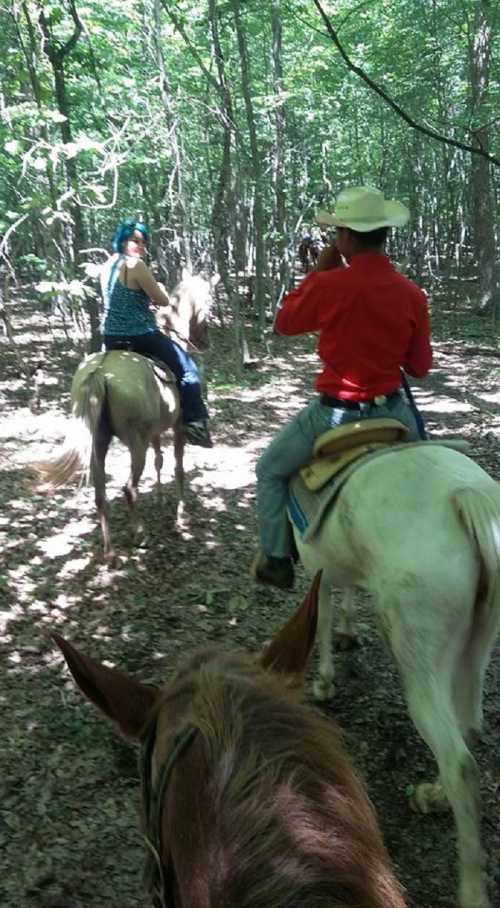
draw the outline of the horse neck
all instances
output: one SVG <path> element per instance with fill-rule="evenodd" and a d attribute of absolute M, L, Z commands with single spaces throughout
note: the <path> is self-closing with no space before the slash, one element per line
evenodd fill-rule
<path fill-rule="evenodd" d="M 187 305 L 183 300 L 176 300 L 172 307 L 169 314 L 169 318 L 174 334 L 174 340 L 181 346 L 186 349 L 189 340 L 190 332 L 190 326 L 192 315 L 192 306 Z"/>

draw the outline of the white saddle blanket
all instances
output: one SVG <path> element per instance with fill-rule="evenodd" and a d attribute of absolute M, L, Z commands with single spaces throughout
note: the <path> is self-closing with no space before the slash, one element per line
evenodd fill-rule
<path fill-rule="evenodd" d="M 461 450 L 467 447 L 466 443 L 456 440 L 430 440 L 414 442 L 406 442 L 371 452 L 350 463 L 339 473 L 333 476 L 331 480 L 318 491 L 312 492 L 306 486 L 299 473 L 295 474 L 289 481 L 289 489 L 288 512 L 290 520 L 299 532 L 303 542 L 309 542 L 317 532 L 327 509 L 332 506 L 341 489 L 353 473 L 369 461 L 397 450 L 403 451 L 418 445 L 436 444 Z"/>

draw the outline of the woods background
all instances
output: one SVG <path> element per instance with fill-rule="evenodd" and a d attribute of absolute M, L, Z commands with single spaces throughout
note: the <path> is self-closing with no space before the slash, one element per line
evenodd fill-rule
<path fill-rule="evenodd" d="M 57 307 L 98 345 L 99 304 L 94 266 L 104 260 L 115 222 L 126 214 L 144 218 L 152 229 L 152 255 L 159 279 L 172 287 L 182 266 L 219 272 L 221 279 L 216 316 L 235 327 L 239 349 L 245 346 L 245 320 L 261 335 L 268 317 L 289 285 L 301 232 L 312 224 L 315 207 L 332 207 L 338 190 L 348 183 L 369 183 L 410 205 L 411 226 L 391 242 L 397 263 L 430 290 L 446 286 L 447 303 L 485 313 L 492 333 L 500 320 L 497 246 L 500 149 L 499 3 L 485 0 L 376 0 L 370 2 L 298 0 L 142 0 L 89 0 L 4 0 L 1 7 L 0 47 L 4 63 L 1 88 L 0 195 L 1 264 L 4 323 L 13 293 L 40 299 L 40 309 Z"/>
<path fill-rule="evenodd" d="M 274 432 L 307 402 L 317 361 L 314 337 L 268 337 L 274 308 L 297 275 L 297 249 L 319 206 L 330 210 L 345 184 L 371 183 L 411 207 L 411 222 L 389 239 L 394 261 L 430 293 L 435 360 L 431 374 L 413 390 L 432 437 L 465 436 L 480 464 L 500 480 L 498 247 L 500 175 L 500 0 L 106 0 L 0 0 L 0 653 L 0 706 L 4 706 L 0 758 L 0 902 L 3 908 L 147 908 L 142 882 L 143 844 L 137 820 L 139 793 L 136 754 L 86 705 L 62 667 L 62 657 L 47 632 L 56 629 L 86 652 L 157 684 L 172 674 L 190 649 L 212 645 L 258 651 L 290 614 L 295 597 L 251 583 L 247 567 L 255 548 L 255 462 Z M 212 346 L 204 358 L 215 449 L 186 448 L 186 530 L 176 531 L 173 451 L 167 443 L 163 501 L 159 504 L 152 460 L 141 483 L 141 512 L 149 538 L 145 546 L 132 545 L 128 509 L 120 494 L 129 466 L 127 451 L 116 444 L 107 458 L 113 534 L 120 557 L 117 568 L 104 565 L 92 490 L 63 488 L 49 496 L 33 492 L 26 465 L 55 455 L 68 430 L 70 380 L 85 350 L 99 345 L 98 268 L 108 254 L 115 223 L 125 216 L 143 217 L 152 229 L 151 263 L 156 275 L 171 290 L 183 267 L 221 275 L 213 310 Z M 409 721 L 399 681 L 366 603 L 361 602 L 362 647 L 335 655 L 337 692 L 327 713 L 345 729 L 350 754 L 368 784 L 397 873 L 407 890 L 408 908 L 456 908 L 456 859 L 452 816 L 422 818 L 408 807 L 408 788 L 435 775 L 434 760 Z M 486 687 L 485 732 L 475 749 L 482 778 L 483 832 L 492 905 L 500 905 L 499 737 L 500 656 L 497 650 Z M 305 593 L 307 578 L 298 570 L 298 595 Z M 252 369 L 239 370 L 250 351 Z"/>

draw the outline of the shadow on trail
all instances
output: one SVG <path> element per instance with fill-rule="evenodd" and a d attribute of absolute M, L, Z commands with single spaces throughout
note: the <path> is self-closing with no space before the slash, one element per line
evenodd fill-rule
<path fill-rule="evenodd" d="M 222 372 L 222 351 L 213 352 L 213 365 L 220 375 L 209 396 L 217 448 L 212 451 L 186 450 L 186 515 L 182 531 L 174 529 L 175 491 L 171 442 L 164 445 L 163 501 L 158 503 L 151 453 L 141 482 L 138 506 L 147 535 L 146 546 L 132 545 L 127 508 L 120 489 L 128 474 L 128 454 L 117 444 L 107 460 L 112 531 L 119 562 L 115 569 L 102 563 L 102 544 L 91 490 L 62 489 L 50 497 L 28 492 L 24 464 L 30 459 L 55 455 L 64 432 L 70 375 L 54 366 L 56 383 L 46 385 L 40 414 L 34 416 L 12 392 L 2 428 L 4 459 L 0 476 L 1 517 L 0 628 L 2 732 L 0 838 L 0 902 L 30 908 L 135 908 L 149 905 L 141 886 L 143 851 L 138 819 L 139 794 L 134 749 L 117 737 L 77 692 L 48 633 L 57 629 L 90 655 L 133 672 L 146 681 L 160 683 L 191 649 L 209 642 L 258 650 L 288 615 L 308 585 L 301 569 L 293 595 L 256 587 L 247 574 L 256 540 L 254 508 L 256 458 L 273 435 L 313 394 L 314 338 L 290 343 L 278 338 L 261 355 L 257 372 L 238 381 Z M 363 606 L 362 619 L 367 626 L 364 644 L 358 652 L 337 654 L 337 693 L 328 711 L 345 728 L 351 755 L 367 781 L 390 850 L 409 892 L 408 908 L 454 907 L 455 861 L 450 818 L 420 817 L 409 812 L 406 786 L 434 773 L 433 761 L 408 720 L 396 674 L 380 642 L 370 610 Z M 485 416 L 473 408 L 465 414 L 459 392 L 461 384 L 440 362 L 429 381 L 414 387 L 431 431 L 460 436 L 464 430 L 474 441 L 483 428 Z M 500 732 L 497 686 L 490 677 L 486 699 L 486 739 L 477 749 L 485 792 L 485 843 L 493 861 L 500 850 L 494 740 Z M 500 882 L 492 867 L 492 899 L 499 898 Z"/>

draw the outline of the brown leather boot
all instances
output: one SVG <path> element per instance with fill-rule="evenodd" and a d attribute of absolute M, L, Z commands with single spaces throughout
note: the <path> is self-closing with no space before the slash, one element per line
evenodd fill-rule
<path fill-rule="evenodd" d="M 262 552 L 259 552 L 253 562 L 251 568 L 251 574 L 257 582 L 267 585 L 274 586 L 282 590 L 292 590 L 294 585 L 294 571 L 292 559 L 289 557 L 281 557 L 269 556 Z"/>

